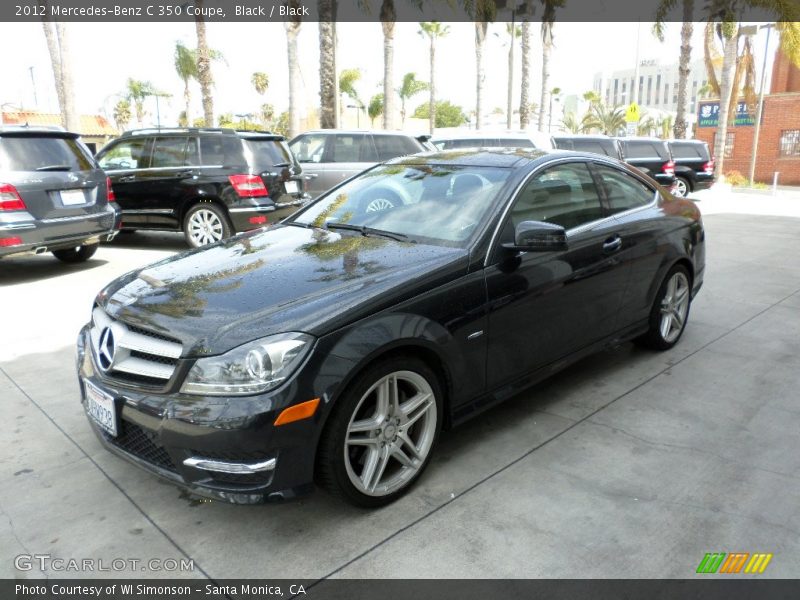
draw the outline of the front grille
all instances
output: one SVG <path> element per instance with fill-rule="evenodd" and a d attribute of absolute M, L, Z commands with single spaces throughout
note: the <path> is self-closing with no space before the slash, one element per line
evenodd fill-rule
<path fill-rule="evenodd" d="M 99 307 L 95 307 L 92 313 L 92 326 L 90 330 L 90 339 L 95 362 L 106 376 L 131 385 L 139 384 L 151 388 L 162 388 L 171 379 L 183 350 L 181 343 L 175 339 L 156 333 L 113 319 Z"/>
<path fill-rule="evenodd" d="M 104 434 L 107 441 L 108 441 L 122 450 L 158 467 L 174 472 L 176 471 L 175 465 L 166 450 L 154 442 L 152 438 L 144 429 L 137 425 L 123 420 L 120 424 L 120 428 L 117 438 Z"/>

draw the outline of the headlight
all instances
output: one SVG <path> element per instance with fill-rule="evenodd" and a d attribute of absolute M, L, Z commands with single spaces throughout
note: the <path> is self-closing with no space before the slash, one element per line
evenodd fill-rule
<path fill-rule="evenodd" d="M 277 387 L 293 373 L 313 346 L 313 337 L 300 333 L 286 333 L 271 336 L 245 344 L 219 356 L 198 359 L 188 374 L 181 388 L 181 392 L 189 394 L 210 395 L 247 395 L 261 393 Z"/>

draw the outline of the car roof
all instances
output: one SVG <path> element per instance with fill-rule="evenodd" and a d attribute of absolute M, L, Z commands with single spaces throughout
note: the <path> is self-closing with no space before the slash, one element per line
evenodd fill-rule
<path fill-rule="evenodd" d="M 342 134 L 359 134 L 382 135 L 398 135 L 416 139 L 423 138 L 430 138 L 429 134 L 418 134 L 401 131 L 396 131 L 361 129 L 317 129 L 305 131 L 297 135 L 314 134 L 323 134 L 327 135 Z"/>
<path fill-rule="evenodd" d="M 697 139 L 672 139 L 667 141 L 667 143 L 672 144 L 676 143 L 685 144 L 700 144 L 707 145 L 707 142 Z"/>
<path fill-rule="evenodd" d="M 567 156 L 596 159 L 599 155 L 583 152 L 575 152 L 571 151 L 527 148 L 466 148 L 431 152 L 420 153 L 408 156 L 400 157 L 387 161 L 387 164 L 402 164 L 411 165 L 428 164 L 510 168 L 517 167 L 537 161 L 545 161 L 549 159 Z"/>
<path fill-rule="evenodd" d="M 0 129 L 0 136 L 6 135 L 16 137 L 30 136 L 31 137 L 43 137 L 68 138 L 75 139 L 79 137 L 79 134 L 67 131 L 60 127 L 54 126 L 50 127 L 44 126 L 2 126 Z"/>
<path fill-rule="evenodd" d="M 245 139 L 255 139 L 276 140 L 278 141 L 286 139 L 283 135 L 263 130 L 246 130 L 230 128 L 177 128 L 171 127 L 159 128 L 147 128 L 128 130 L 122 133 L 120 137 L 131 137 L 149 135 L 169 136 L 174 135 L 200 134 L 219 135 L 223 134 L 232 135 L 236 135 Z"/>
<path fill-rule="evenodd" d="M 473 130 L 469 132 L 457 133 L 439 135 L 433 135 L 432 141 L 473 139 L 498 138 L 525 139 L 531 139 L 531 135 L 525 132 L 492 131 L 490 130 Z"/>
<path fill-rule="evenodd" d="M 604 140 L 615 141 L 615 138 L 602 134 L 582 134 L 562 133 L 558 133 L 551 136 L 555 139 L 573 139 L 596 140 Z"/>
<path fill-rule="evenodd" d="M 628 137 L 617 137 L 613 139 L 623 142 L 658 142 L 665 143 L 668 141 L 661 138 L 656 137 L 638 136 L 632 136 Z"/>

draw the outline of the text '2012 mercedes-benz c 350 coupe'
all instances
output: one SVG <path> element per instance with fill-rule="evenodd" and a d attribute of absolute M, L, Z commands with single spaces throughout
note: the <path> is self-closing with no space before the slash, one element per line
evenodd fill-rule
<path fill-rule="evenodd" d="M 439 433 L 590 353 L 630 340 L 663 351 L 677 343 L 686 325 L 691 302 L 704 280 L 704 231 L 698 208 L 690 201 L 676 198 L 649 178 L 617 160 L 595 154 L 514 149 L 461 149 L 399 158 L 374 167 L 342 183 L 282 222 L 167 259 L 116 279 L 97 295 L 89 322 L 79 334 L 77 359 L 83 406 L 101 442 L 113 452 L 200 495 L 244 504 L 291 497 L 310 491 L 316 482 L 353 504 L 372 507 L 385 505 L 407 492 L 431 460 Z M 373 200 L 389 194 L 398 201 L 377 209 Z"/>

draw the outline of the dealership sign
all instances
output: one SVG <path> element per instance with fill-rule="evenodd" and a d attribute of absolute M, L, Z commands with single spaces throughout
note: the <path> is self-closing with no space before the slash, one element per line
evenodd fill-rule
<path fill-rule="evenodd" d="M 699 104 L 698 123 L 698 127 L 717 127 L 719 120 L 719 101 L 714 101 L 710 102 L 703 102 Z M 754 107 L 749 110 L 746 101 L 739 101 L 737 104 L 735 117 L 733 123 L 734 126 L 751 126 L 755 124 Z"/>

